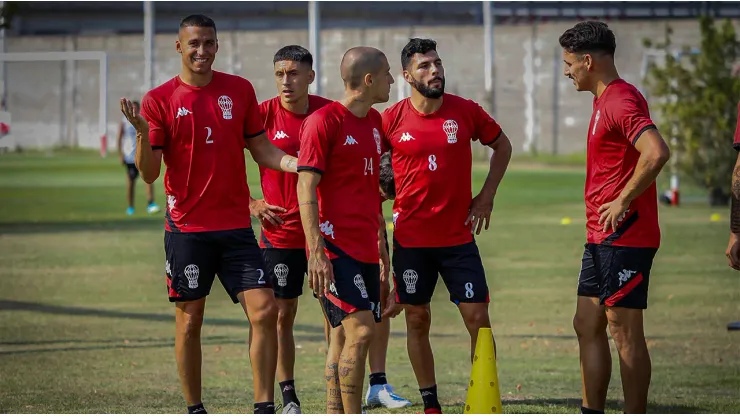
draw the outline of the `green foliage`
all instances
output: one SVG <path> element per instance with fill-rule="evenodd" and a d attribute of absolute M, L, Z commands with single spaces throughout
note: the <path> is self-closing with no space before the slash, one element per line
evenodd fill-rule
<path fill-rule="evenodd" d="M 685 46 L 677 49 L 671 42 L 672 30 L 668 27 L 663 41 L 654 45 L 646 38 L 645 45 L 665 52 L 665 61 L 660 65 L 653 63 L 648 68 L 646 83 L 651 96 L 651 104 L 657 111 L 659 128 L 666 139 L 670 141 L 673 153 L 681 176 L 707 189 L 728 194 L 731 174 L 737 155 L 730 147 L 737 121 L 737 111 L 740 98 L 740 78 L 737 71 L 740 54 L 740 41 L 730 20 L 715 23 L 710 17 L 701 17 L 700 22 L 701 40 L 698 50 Z"/>

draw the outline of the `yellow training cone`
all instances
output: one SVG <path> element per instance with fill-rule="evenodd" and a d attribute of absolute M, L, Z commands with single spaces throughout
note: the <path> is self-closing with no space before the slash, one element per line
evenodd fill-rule
<path fill-rule="evenodd" d="M 563 217 L 561 220 L 561 225 L 567 225 L 571 224 L 572 221 L 570 217 Z"/>
<path fill-rule="evenodd" d="M 502 413 L 502 408 L 500 391 L 497 373 L 496 360 L 494 348 L 492 332 L 491 328 L 480 328 L 478 334 L 465 406 L 464 413 L 489 414 L 498 414 Z"/>
<path fill-rule="evenodd" d="M 710 221 L 713 222 L 719 222 L 721 220 L 721 216 L 719 214 L 715 213 L 710 216 Z"/>

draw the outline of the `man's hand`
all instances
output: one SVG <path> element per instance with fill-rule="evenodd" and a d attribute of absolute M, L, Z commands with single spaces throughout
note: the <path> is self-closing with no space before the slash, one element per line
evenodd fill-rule
<path fill-rule="evenodd" d="M 730 267 L 736 270 L 740 270 L 740 234 L 730 233 L 729 243 L 726 252 L 726 254 L 728 261 Z"/>
<path fill-rule="evenodd" d="M 479 235 L 485 219 L 485 230 L 488 230 L 493 207 L 494 197 L 480 193 L 472 200 L 468 216 L 465 222 L 465 225 L 470 224 L 471 232 Z"/>
<path fill-rule="evenodd" d="M 284 213 L 288 211 L 281 207 L 267 204 L 264 199 L 256 200 L 252 199 L 249 204 L 250 214 L 262 223 L 264 220 L 268 220 L 273 226 L 277 226 L 283 224 L 284 222 L 280 216 L 276 212 Z"/>
<path fill-rule="evenodd" d="M 390 292 L 386 302 L 386 306 L 383 311 L 382 318 L 394 318 L 400 314 L 403 310 L 403 306 L 396 303 L 395 299 L 396 297 L 396 292 L 395 288 Z"/>
<path fill-rule="evenodd" d="M 135 111 L 134 104 L 129 100 L 125 98 L 121 98 L 120 104 L 122 112 L 126 118 L 135 128 L 138 133 L 147 132 L 149 131 L 149 126 L 147 121 L 139 112 L 139 114 Z"/>
<path fill-rule="evenodd" d="M 603 224 L 603 232 L 607 232 L 610 226 L 615 233 L 620 221 L 624 220 L 624 215 L 630 204 L 622 198 L 618 198 L 611 202 L 604 204 L 598 209 L 598 213 L 601 214 L 598 222 L 599 226 Z"/>
<path fill-rule="evenodd" d="M 330 285 L 334 282 L 333 267 L 325 253 L 323 247 L 319 247 L 318 249 L 310 252 L 308 262 L 308 278 L 309 288 L 319 297 L 323 297 L 329 289 Z"/>

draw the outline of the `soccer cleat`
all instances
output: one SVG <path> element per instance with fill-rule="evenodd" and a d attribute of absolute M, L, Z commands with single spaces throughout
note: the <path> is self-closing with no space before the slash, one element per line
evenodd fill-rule
<path fill-rule="evenodd" d="M 158 213 L 160 210 L 159 206 L 154 203 L 152 203 L 148 205 L 147 209 L 147 213 L 150 214 Z"/>
<path fill-rule="evenodd" d="M 302 412 L 300 406 L 294 402 L 290 402 L 284 406 L 283 411 L 282 409 L 282 414 L 302 414 Z"/>
<path fill-rule="evenodd" d="M 739 331 L 740 331 L 740 321 L 736 322 L 733 322 L 728 324 L 727 326 L 727 330 L 730 331 L 734 331 L 732 330 Z"/>
<path fill-rule="evenodd" d="M 427 408 L 429 409 L 425 409 L 424 412 L 426 414 L 442 414 L 442 412 L 440 409 L 434 408 Z"/>
<path fill-rule="evenodd" d="M 382 385 L 378 385 L 370 386 L 366 395 L 366 407 L 383 407 L 391 409 L 401 408 L 411 406 L 411 402 L 410 401 L 395 394 L 393 387 L 389 384 Z"/>
<path fill-rule="evenodd" d="M 135 210 L 134 209 L 133 207 L 128 207 L 126 211 L 127 215 L 130 216 L 134 215 Z"/>

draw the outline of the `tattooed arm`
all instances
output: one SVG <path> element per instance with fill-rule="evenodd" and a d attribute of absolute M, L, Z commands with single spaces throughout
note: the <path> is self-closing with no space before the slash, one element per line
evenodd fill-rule
<path fill-rule="evenodd" d="M 728 247 L 726 251 L 726 255 L 728 259 L 730 267 L 740 271 L 740 153 L 738 153 L 738 158 L 735 165 L 732 177 L 731 196 L 730 229 L 730 237 Z"/>

